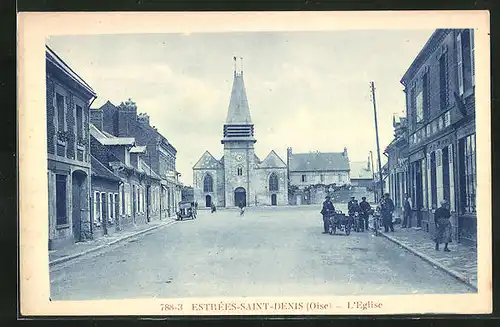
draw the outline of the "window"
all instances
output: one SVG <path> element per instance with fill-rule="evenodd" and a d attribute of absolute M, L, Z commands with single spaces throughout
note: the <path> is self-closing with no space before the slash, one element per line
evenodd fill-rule
<path fill-rule="evenodd" d="M 442 165 L 443 187 L 443 198 L 448 201 L 450 201 L 450 181 L 449 160 L 449 156 L 450 154 L 448 149 L 452 147 L 444 147 L 442 151 Z M 453 208 L 450 209 L 453 210 Z"/>
<path fill-rule="evenodd" d="M 238 167 L 237 170 L 237 174 L 238 176 L 242 176 L 243 172 L 243 169 L 240 167 Z"/>
<path fill-rule="evenodd" d="M 276 174 L 274 173 L 272 173 L 269 178 L 269 190 L 272 191 L 278 191 L 278 178 Z"/>
<path fill-rule="evenodd" d="M 211 175 L 207 174 L 204 178 L 204 192 L 213 192 L 213 180 Z"/>
<path fill-rule="evenodd" d="M 424 110 L 423 93 L 424 92 L 420 91 L 417 96 L 416 99 L 416 122 L 418 123 L 422 121 L 424 117 Z"/>
<path fill-rule="evenodd" d="M 93 223 L 96 224 L 101 221 L 101 209 L 100 192 L 95 192 L 94 195 L 94 214 Z"/>
<path fill-rule="evenodd" d="M 120 212 L 120 207 L 121 209 L 119 198 L 120 200 L 119 194 L 115 193 L 114 196 L 114 214 L 115 220 L 118 219 Z"/>
<path fill-rule="evenodd" d="M 130 154 L 129 150 L 125 147 L 124 148 L 125 154 L 124 152 L 125 164 L 126 166 L 130 166 Z"/>
<path fill-rule="evenodd" d="M 462 212 L 467 213 L 476 213 L 476 185 L 477 181 L 476 166 L 476 140 L 475 133 L 460 140 L 460 150 L 461 180 L 461 184 L 465 186 L 460 188 L 462 192 L 461 197 L 461 202 Z"/>
<path fill-rule="evenodd" d="M 58 125 L 58 131 L 65 131 L 65 103 L 64 96 L 58 93 L 56 93 L 56 105 L 57 109 Z"/>
<path fill-rule="evenodd" d="M 425 73 L 422 78 L 422 86 L 423 102 L 422 115 L 422 119 L 428 119 L 429 117 L 429 90 L 428 86 L 429 84 L 429 74 Z"/>
<path fill-rule="evenodd" d="M 101 193 L 101 205 L 102 207 L 101 222 L 105 221 L 108 217 L 108 209 L 107 204 L 106 193 Z"/>
<path fill-rule="evenodd" d="M 125 199 L 124 184 L 122 184 L 119 189 L 119 197 L 121 201 L 120 202 L 120 215 L 124 215 L 125 213 Z"/>
<path fill-rule="evenodd" d="M 415 128 L 416 122 L 416 116 L 415 97 L 415 88 L 412 88 L 410 91 L 410 102 L 409 100 L 410 114 L 411 125 L 414 129 Z"/>
<path fill-rule="evenodd" d="M 301 180 L 302 182 L 306 182 L 306 175 L 302 175 L 301 178 Z"/>
<path fill-rule="evenodd" d="M 84 137 L 83 130 L 83 110 L 81 106 L 77 105 L 76 106 L 76 122 L 77 134 L 77 138 L 80 139 Z"/>
<path fill-rule="evenodd" d="M 109 216 L 108 220 L 109 222 L 113 222 L 114 218 L 114 197 L 112 193 L 109 193 L 108 196 L 109 200 L 108 201 L 108 210 Z"/>
<path fill-rule="evenodd" d="M 56 221 L 57 225 L 61 225 L 68 224 L 67 207 L 67 193 L 66 189 L 67 183 L 67 175 L 61 175 L 57 174 L 56 177 L 56 214 L 57 216 Z"/>
<path fill-rule="evenodd" d="M 459 92 L 462 96 L 466 91 L 471 90 L 474 85 L 474 73 L 475 75 L 474 66 L 474 49 L 473 30 L 467 30 L 469 29 L 463 31 L 457 35 L 457 59 L 458 63 L 457 67 L 458 71 L 458 76 Z"/>
<path fill-rule="evenodd" d="M 439 87 L 440 108 L 441 110 L 445 110 L 447 108 L 448 102 L 447 94 L 448 90 L 447 84 L 447 75 L 446 68 L 447 70 L 446 59 L 446 53 L 440 57 L 439 62 L 439 83 L 440 89 Z"/>
<path fill-rule="evenodd" d="M 431 206 L 433 206 L 437 207 L 437 186 L 436 167 L 436 163 L 437 165 L 436 158 L 436 152 L 432 152 L 431 154 L 430 161 L 431 167 L 430 165 L 431 171 Z"/>

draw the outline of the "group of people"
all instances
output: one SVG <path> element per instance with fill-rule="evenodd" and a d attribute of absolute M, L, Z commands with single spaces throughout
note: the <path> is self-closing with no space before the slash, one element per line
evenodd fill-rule
<path fill-rule="evenodd" d="M 444 244 L 444 252 L 450 252 L 448 245 L 451 241 L 451 230 L 452 228 L 450 219 L 451 215 L 448 202 L 446 200 L 442 200 L 439 207 L 434 212 L 434 220 L 436 228 L 435 243 L 435 248 L 438 252 L 440 244 Z M 393 214 L 395 207 L 394 203 L 389 193 L 385 193 L 376 209 L 380 214 L 385 232 L 394 232 L 393 219 Z M 348 203 L 348 215 L 354 218 L 356 211 L 364 223 L 362 227 L 368 230 L 369 226 L 368 222 L 371 209 L 370 204 L 366 201 L 366 197 L 362 197 L 362 201 L 358 204 L 358 202 L 353 195 Z M 335 214 L 335 209 L 330 196 L 326 196 L 321 212 L 323 216 L 323 224 L 324 230 L 323 234 L 327 234 L 330 222 L 330 217 Z M 406 193 L 403 209 L 403 219 L 402 228 L 411 228 L 411 199 Z"/>

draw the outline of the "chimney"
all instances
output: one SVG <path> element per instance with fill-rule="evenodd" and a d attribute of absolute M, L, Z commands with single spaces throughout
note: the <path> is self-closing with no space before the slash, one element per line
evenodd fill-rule
<path fill-rule="evenodd" d="M 121 137 L 125 137 L 130 136 L 131 132 L 132 132 L 129 127 L 129 123 L 132 121 L 137 120 L 137 107 L 135 103 L 130 99 L 127 101 L 121 103 L 118 107 L 118 134 L 117 136 Z"/>
<path fill-rule="evenodd" d="M 103 111 L 99 109 L 90 109 L 90 123 L 94 125 L 98 130 L 102 131 L 103 129 Z"/>
<path fill-rule="evenodd" d="M 347 158 L 348 156 L 347 148 L 345 146 L 344 149 L 343 156 Z"/>
<path fill-rule="evenodd" d="M 145 113 L 140 113 L 137 118 L 139 122 L 148 126 L 150 125 L 150 116 Z"/>

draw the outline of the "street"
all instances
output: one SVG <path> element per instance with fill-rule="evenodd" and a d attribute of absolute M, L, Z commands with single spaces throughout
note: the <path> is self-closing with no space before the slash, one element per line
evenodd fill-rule
<path fill-rule="evenodd" d="M 242 218 L 236 210 L 220 210 L 213 214 L 204 210 L 198 212 L 198 219 L 180 222 L 146 235 L 129 240 L 127 244 L 113 249 L 99 256 L 85 258 L 51 272 L 51 300 L 96 300 L 100 299 L 197 297 L 220 296 L 309 296 L 463 293 L 473 292 L 460 282 L 382 237 L 374 237 L 371 232 L 357 233 L 353 232 L 350 236 L 322 234 L 322 222 L 319 205 L 296 207 L 248 208 Z"/>

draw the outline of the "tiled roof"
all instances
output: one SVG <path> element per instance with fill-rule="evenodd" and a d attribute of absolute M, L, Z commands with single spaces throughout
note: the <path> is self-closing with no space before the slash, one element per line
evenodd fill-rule
<path fill-rule="evenodd" d="M 220 161 L 216 160 L 207 150 L 198 161 L 193 168 L 194 169 L 215 169 L 222 168 L 223 166 Z"/>
<path fill-rule="evenodd" d="M 228 111 L 226 120 L 226 124 L 252 124 L 248 102 L 243 77 L 243 73 L 235 73 Z"/>
<path fill-rule="evenodd" d="M 134 145 L 135 143 L 135 139 L 130 137 L 120 137 L 108 136 L 106 135 L 98 129 L 95 125 L 91 124 L 90 125 L 90 132 L 92 136 L 98 140 L 101 144 L 106 145 Z"/>
<path fill-rule="evenodd" d="M 46 44 L 46 60 L 47 60 L 60 69 L 75 82 L 83 88 L 92 95 L 96 96 L 95 91 L 74 71 L 48 46 Z"/>
<path fill-rule="evenodd" d="M 282 159 L 276 154 L 274 150 L 272 150 L 264 160 L 260 163 L 259 167 L 262 168 L 286 168 L 286 165 Z"/>
<path fill-rule="evenodd" d="M 92 176 L 100 177 L 106 179 L 113 181 L 119 182 L 120 178 L 116 175 L 109 169 L 103 164 L 93 156 L 91 156 L 91 168 Z"/>
<path fill-rule="evenodd" d="M 312 152 L 310 153 L 304 153 L 292 154 L 290 160 L 290 165 L 289 170 L 292 171 L 349 171 L 349 163 L 348 158 L 344 156 L 343 152 L 333 153 Z"/>
<path fill-rule="evenodd" d="M 130 153 L 144 153 L 146 150 L 147 146 L 135 146 L 130 149 Z"/>

